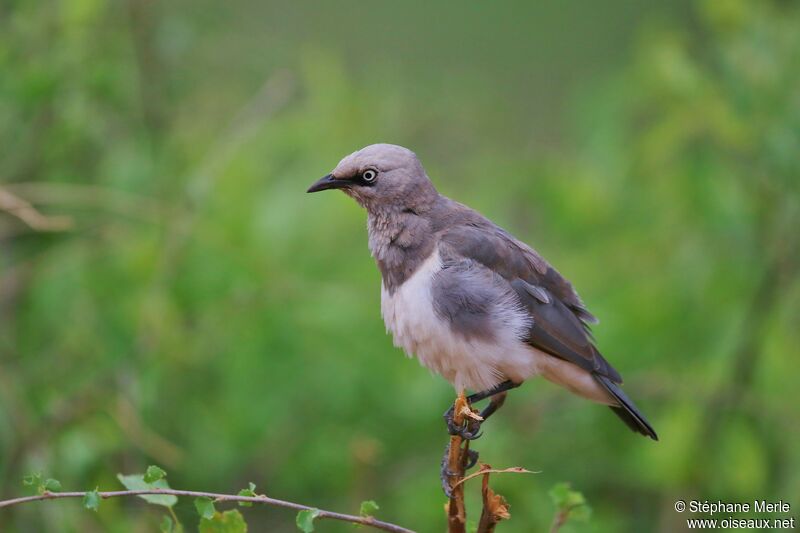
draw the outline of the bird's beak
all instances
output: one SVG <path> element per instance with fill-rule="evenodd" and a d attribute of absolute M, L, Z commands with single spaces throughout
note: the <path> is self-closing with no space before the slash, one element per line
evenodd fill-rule
<path fill-rule="evenodd" d="M 310 193 L 331 189 L 340 189 L 348 186 L 349 182 L 348 180 L 335 178 L 332 174 L 328 174 L 311 185 L 307 192 Z"/>

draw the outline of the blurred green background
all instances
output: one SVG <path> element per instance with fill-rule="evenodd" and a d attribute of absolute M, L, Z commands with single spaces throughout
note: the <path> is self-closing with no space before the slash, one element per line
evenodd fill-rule
<path fill-rule="evenodd" d="M 402 144 L 417 152 L 440 191 L 478 209 L 532 245 L 572 280 L 601 322 L 594 330 L 601 349 L 626 378 L 627 389 L 660 433 L 658 444 L 634 435 L 609 412 L 538 379 L 515 392 L 475 446 L 494 467 L 520 465 L 542 472 L 534 476 L 496 476 L 492 485 L 511 502 L 512 519 L 497 531 L 546 531 L 555 512 L 546 491 L 561 480 L 584 492 L 594 511 L 589 523 L 569 523 L 562 531 L 681 531 L 686 525 L 672 507 L 676 498 L 733 501 L 782 498 L 800 509 L 800 441 L 798 229 L 800 224 L 800 13 L 797 2 L 704 1 L 366 2 L 4 0 L 0 13 L 0 497 L 24 494 L 21 477 L 35 470 L 60 479 L 65 489 L 117 488 L 116 472 L 141 472 L 149 463 L 164 466 L 173 487 L 234 493 L 251 481 L 268 495 L 350 513 L 366 498 L 380 502 L 379 517 L 424 532 L 445 530 L 438 467 L 446 436 L 441 414 L 453 399 L 452 387 L 394 349 L 379 316 L 379 274 L 367 250 L 364 212 L 342 194 L 307 196 L 305 188 L 353 150 L 378 141 Z M 139 501 L 105 501 L 96 515 L 72 500 L 33 504 L 0 512 L 1 531 L 155 531 L 162 512 Z M 244 509 L 252 531 L 295 531 L 293 513 L 273 508 Z M 192 531 L 195 510 L 188 499 L 175 509 Z M 477 520 L 479 484 L 472 482 L 468 507 Z M 352 526 L 321 522 L 318 531 L 350 531 Z"/>

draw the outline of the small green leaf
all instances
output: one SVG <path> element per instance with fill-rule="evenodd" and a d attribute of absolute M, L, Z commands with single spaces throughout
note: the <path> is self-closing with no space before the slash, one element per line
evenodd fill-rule
<path fill-rule="evenodd" d="M 143 475 L 139 474 L 131 475 L 126 475 L 118 474 L 118 478 L 123 485 L 129 490 L 147 490 L 155 488 L 158 489 L 168 489 L 170 488 L 165 479 L 161 479 L 151 484 L 145 483 Z M 141 498 L 152 504 L 168 507 L 174 506 L 177 502 L 177 497 L 173 495 L 142 495 Z"/>
<path fill-rule="evenodd" d="M 560 509 L 565 507 L 569 497 L 570 489 L 570 485 L 567 483 L 557 483 L 549 492 L 549 494 L 556 507 Z"/>
<path fill-rule="evenodd" d="M 199 527 L 199 533 L 247 533 L 247 525 L 244 518 L 236 509 L 222 513 L 215 513 L 211 519 L 201 519 Z"/>
<path fill-rule="evenodd" d="M 166 472 L 159 467 L 154 465 L 149 465 L 143 478 L 145 483 L 151 484 L 166 477 Z"/>
<path fill-rule="evenodd" d="M 50 478 L 44 481 L 41 473 L 34 473 L 24 476 L 23 481 L 24 485 L 34 487 L 38 495 L 41 495 L 49 491 L 55 492 L 61 489 L 60 481 Z"/>
<path fill-rule="evenodd" d="M 160 531 L 163 533 L 173 533 L 173 521 L 170 516 L 165 515 L 162 519 L 160 526 Z"/>
<path fill-rule="evenodd" d="M 360 515 L 363 517 L 373 516 L 377 510 L 381 509 L 380 508 L 377 503 L 373 500 L 368 500 L 362 502 L 360 506 Z"/>
<path fill-rule="evenodd" d="M 575 520 L 583 522 L 587 522 L 591 516 L 592 510 L 590 506 L 586 504 L 583 504 L 578 507 L 572 509 L 569 513 L 569 517 L 571 520 Z"/>
<path fill-rule="evenodd" d="M 309 510 L 305 510 L 301 511 L 297 514 L 296 520 L 296 524 L 299 530 L 305 533 L 312 533 L 314 530 L 314 520 L 319 516 L 320 512 L 318 509 L 313 509 Z"/>
<path fill-rule="evenodd" d="M 574 507 L 585 506 L 586 502 L 585 498 L 582 493 L 575 491 L 571 491 L 568 498 L 567 503 L 568 508 L 576 508 Z"/>
<path fill-rule="evenodd" d="M 258 495 L 255 493 L 256 485 L 250 481 L 248 488 L 240 490 L 238 493 L 239 496 L 250 497 L 255 497 Z M 252 502 L 238 502 L 240 506 L 245 507 L 252 507 Z"/>
<path fill-rule="evenodd" d="M 43 479 L 43 475 L 40 473 L 34 473 L 24 476 L 22 481 L 24 485 L 34 487 L 36 491 L 40 496 L 48 492 L 59 492 L 62 488 L 62 484 L 57 479 L 51 478 Z"/>
<path fill-rule="evenodd" d="M 62 487 L 61 482 L 53 478 L 49 478 L 45 480 L 42 486 L 45 491 L 54 492 L 60 491 Z"/>
<path fill-rule="evenodd" d="M 94 491 L 90 491 L 85 494 L 83 499 L 83 503 L 84 507 L 90 510 L 97 511 L 99 507 L 101 499 L 97 487 Z"/>
<path fill-rule="evenodd" d="M 215 509 L 213 500 L 207 497 L 199 497 L 194 499 L 194 504 L 197 511 L 200 516 L 205 519 L 209 519 L 213 518 L 216 511 Z"/>
<path fill-rule="evenodd" d="M 591 508 L 587 505 L 585 497 L 581 492 L 572 490 L 569 484 L 565 483 L 559 483 L 551 489 L 550 496 L 560 512 L 566 513 L 567 519 L 572 520 L 587 521 L 591 514 Z"/>
<path fill-rule="evenodd" d="M 32 486 L 37 487 L 42 484 L 42 473 L 32 473 L 24 476 L 23 480 L 23 484 L 27 486 Z"/>

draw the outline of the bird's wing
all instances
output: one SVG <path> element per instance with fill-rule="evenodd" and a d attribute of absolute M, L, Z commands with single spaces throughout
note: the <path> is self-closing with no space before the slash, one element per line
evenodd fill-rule
<path fill-rule="evenodd" d="M 453 226 L 441 233 L 441 243 L 446 261 L 448 256 L 469 258 L 485 266 L 507 280 L 533 319 L 526 341 L 532 346 L 544 352 L 572 363 L 588 371 L 608 378 L 615 383 L 622 383 L 621 376 L 602 356 L 595 346 L 589 328 L 589 323 L 597 322 L 595 317 L 588 311 L 570 283 L 532 249 L 489 221 L 478 219 Z"/>

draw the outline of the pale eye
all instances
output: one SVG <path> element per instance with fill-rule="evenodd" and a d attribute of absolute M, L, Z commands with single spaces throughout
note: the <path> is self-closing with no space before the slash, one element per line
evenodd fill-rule
<path fill-rule="evenodd" d="M 377 177 L 377 173 L 375 170 L 369 169 L 364 171 L 361 177 L 362 177 L 363 181 L 367 183 L 371 183 L 374 182 Z"/>

